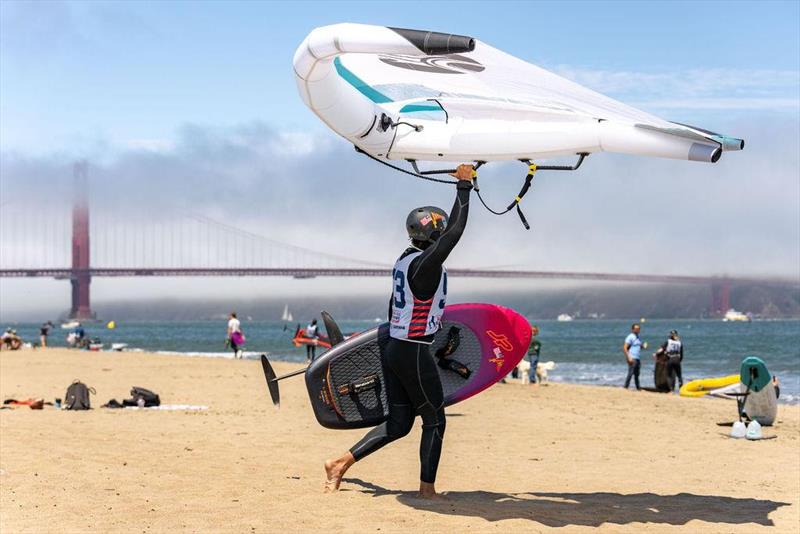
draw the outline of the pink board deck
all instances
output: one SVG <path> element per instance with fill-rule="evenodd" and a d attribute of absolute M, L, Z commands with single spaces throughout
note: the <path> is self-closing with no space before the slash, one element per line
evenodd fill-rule
<path fill-rule="evenodd" d="M 471 371 L 468 379 L 454 371 L 438 367 L 447 406 L 457 403 L 477 394 L 499 381 L 517 365 L 527 351 L 531 336 L 530 326 L 525 318 L 513 310 L 492 304 L 459 304 L 446 307 L 443 318 L 443 325 L 430 348 L 432 356 L 442 349 L 455 337 L 458 341 L 458 347 L 446 357 L 461 363 Z M 315 415 L 321 425 L 331 428 L 356 428 L 376 426 L 389 416 L 381 362 L 381 353 L 388 339 L 388 323 L 377 328 L 354 336 L 321 355 L 306 371 L 306 383 Z"/>

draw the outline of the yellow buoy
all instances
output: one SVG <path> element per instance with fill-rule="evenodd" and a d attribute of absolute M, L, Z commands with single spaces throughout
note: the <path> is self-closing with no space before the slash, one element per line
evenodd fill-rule
<path fill-rule="evenodd" d="M 109 321 L 106 326 L 107 326 L 108 329 L 115 329 L 116 325 L 115 321 L 111 320 L 113 321 Z"/>

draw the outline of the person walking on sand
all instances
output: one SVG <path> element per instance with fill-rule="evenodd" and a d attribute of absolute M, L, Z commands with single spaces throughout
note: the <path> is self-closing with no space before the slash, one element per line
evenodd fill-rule
<path fill-rule="evenodd" d="M 305 328 L 305 336 L 311 339 L 312 341 L 306 345 L 307 358 L 307 362 L 310 363 L 314 361 L 315 357 L 315 350 L 318 342 L 319 336 L 319 329 L 316 318 L 311 321 L 311 323 Z"/>
<path fill-rule="evenodd" d="M 642 348 L 647 348 L 647 344 L 642 342 L 639 336 L 640 332 L 640 324 L 634 323 L 631 327 L 631 332 L 626 338 L 623 345 L 623 350 L 628 366 L 627 376 L 625 381 L 624 388 L 628 390 L 632 378 L 634 379 L 636 390 L 641 390 L 640 383 L 640 371 L 641 367 L 640 354 Z"/>
<path fill-rule="evenodd" d="M 235 312 L 230 313 L 227 328 L 227 338 L 231 348 L 234 353 L 234 359 L 241 358 L 242 354 L 241 347 L 244 342 L 244 338 L 240 322 Z"/>
<path fill-rule="evenodd" d="M 389 406 L 388 420 L 370 431 L 348 451 L 338 458 L 325 461 L 326 478 L 325 491 L 337 491 L 345 473 L 356 462 L 409 433 L 418 414 L 422 419 L 422 433 L 419 452 L 421 466 L 419 495 L 423 498 L 441 498 L 435 491 L 435 481 L 442 449 L 445 426 L 444 395 L 437 368 L 429 349 L 435 334 L 440 328 L 447 295 L 447 274 L 443 264 L 461 238 L 466 225 L 475 169 L 469 164 L 459 166 L 454 176 L 458 178 L 456 199 L 449 216 L 440 208 L 427 206 L 413 210 L 406 219 L 406 227 L 411 243 L 395 263 L 392 273 L 392 292 L 389 302 L 389 340 L 381 356 L 385 372 L 385 389 Z"/>
<path fill-rule="evenodd" d="M 538 378 L 537 369 L 540 357 L 541 343 L 538 338 L 539 328 L 537 325 L 532 325 L 531 330 L 532 336 L 528 351 L 528 354 L 530 362 L 529 377 L 531 385 L 538 385 Z"/>
<path fill-rule="evenodd" d="M 42 349 L 47 347 L 47 338 L 49 334 L 51 328 L 54 326 L 52 322 L 48 320 L 48 321 L 42 324 L 40 328 L 40 341 Z"/>

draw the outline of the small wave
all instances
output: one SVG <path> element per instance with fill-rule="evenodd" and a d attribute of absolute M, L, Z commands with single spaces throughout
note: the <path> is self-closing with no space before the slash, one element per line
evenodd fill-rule
<path fill-rule="evenodd" d="M 217 358 L 230 359 L 234 359 L 234 355 L 231 351 L 221 352 L 184 351 L 153 351 L 154 354 L 175 356 L 194 357 Z M 261 354 L 265 354 L 262 352 L 256 352 L 246 351 L 242 353 L 243 359 L 259 359 Z"/>

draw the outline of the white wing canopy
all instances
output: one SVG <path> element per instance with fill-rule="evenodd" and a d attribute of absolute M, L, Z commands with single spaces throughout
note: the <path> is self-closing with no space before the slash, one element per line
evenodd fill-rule
<path fill-rule="evenodd" d="M 542 158 L 603 151 L 709 162 L 718 161 L 722 151 L 742 149 L 745 142 L 701 129 L 667 121 L 607 97 L 469 37 L 431 32 L 355 24 L 339 24 L 314 29 L 295 52 L 294 67 L 299 91 L 305 103 L 332 129 L 362 150 L 380 158 L 431 161 L 485 161 Z"/>

